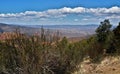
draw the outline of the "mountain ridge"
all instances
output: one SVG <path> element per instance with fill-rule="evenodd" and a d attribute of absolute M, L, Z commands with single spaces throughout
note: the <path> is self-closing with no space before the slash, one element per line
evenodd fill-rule
<path fill-rule="evenodd" d="M 0 30 L 1 34 L 3 32 L 13 32 L 17 29 L 19 29 L 21 33 L 33 34 L 38 33 L 39 33 L 41 29 L 40 28 L 42 27 L 47 30 L 48 29 L 53 32 L 59 31 L 62 35 L 62 36 L 71 37 L 83 37 L 89 35 L 91 35 L 95 33 L 95 29 L 99 26 L 97 25 L 31 25 L 33 26 L 27 25 L 18 25 L 10 24 L 0 23 Z"/>

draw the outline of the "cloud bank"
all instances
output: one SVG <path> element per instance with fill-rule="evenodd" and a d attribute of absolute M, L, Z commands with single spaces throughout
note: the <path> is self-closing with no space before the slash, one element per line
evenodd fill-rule
<path fill-rule="evenodd" d="M 86 21 L 90 22 L 90 20 L 94 22 L 95 21 L 101 19 L 112 19 L 110 20 L 114 19 L 118 19 L 116 20 L 120 19 L 120 7 L 116 6 L 114 6 L 110 8 L 92 8 L 76 7 L 74 8 L 66 7 L 58 9 L 51 9 L 44 11 L 27 11 L 19 13 L 11 13 L 3 14 L 5 13 L 0 13 L 0 21 L 10 22 L 8 21 L 10 21 L 14 23 L 14 22 L 18 23 L 16 22 L 20 23 L 18 22 L 28 23 L 29 25 L 29 22 L 33 22 L 34 25 L 34 22 L 38 22 L 43 24 L 47 24 L 47 23 L 43 23 L 46 22 L 50 23 L 54 24 L 54 23 L 60 24 L 65 21 L 62 21 L 63 20 L 66 19 L 66 23 L 68 19 L 69 21 L 70 17 L 69 16 L 73 15 L 74 17 L 74 19 L 72 23 L 76 22 L 78 22 L 78 20 L 82 21 L 82 22 Z M 62 18 L 62 20 L 60 19 Z M 76 20 L 77 18 L 77 21 Z"/>

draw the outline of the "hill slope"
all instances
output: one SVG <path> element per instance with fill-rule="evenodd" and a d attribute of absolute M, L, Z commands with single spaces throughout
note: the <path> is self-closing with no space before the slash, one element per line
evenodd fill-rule
<path fill-rule="evenodd" d="M 79 70 L 72 74 L 120 74 L 120 57 L 116 56 L 118 57 L 113 57 L 109 56 L 104 58 L 103 59 L 100 63 L 96 64 L 98 63 L 92 63 L 86 60 L 88 60 L 88 59 L 83 61 L 80 66 L 81 66 L 80 70 Z"/>

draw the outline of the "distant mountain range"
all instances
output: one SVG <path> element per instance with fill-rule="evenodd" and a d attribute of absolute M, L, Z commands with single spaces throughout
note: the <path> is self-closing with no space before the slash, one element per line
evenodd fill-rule
<path fill-rule="evenodd" d="M 20 30 L 21 33 L 32 34 L 33 34 L 39 31 L 39 30 L 40 29 L 36 28 L 29 27 L 16 25 L 8 24 L 0 23 L 0 30 L 1 34 L 3 32 L 15 32 L 17 28 L 19 30 Z"/>
<path fill-rule="evenodd" d="M 39 33 L 40 32 L 40 28 L 42 27 L 46 29 L 50 29 L 49 30 L 54 32 L 59 31 L 60 32 L 62 36 L 71 37 L 81 37 L 89 35 L 95 34 L 95 29 L 99 26 L 97 25 L 43 25 L 45 26 L 37 25 L 27 25 L 23 26 L 17 25 L 8 24 L 0 23 L 0 30 L 1 34 L 3 32 L 12 32 L 16 30 L 17 29 L 19 29 L 21 33 L 32 34 Z"/>

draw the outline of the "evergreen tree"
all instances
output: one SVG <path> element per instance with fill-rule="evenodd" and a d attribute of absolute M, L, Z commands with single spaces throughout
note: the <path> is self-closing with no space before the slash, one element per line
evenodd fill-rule
<path fill-rule="evenodd" d="M 100 23 L 100 25 L 96 30 L 97 37 L 97 41 L 101 43 L 105 43 L 105 42 L 107 39 L 108 34 L 110 33 L 110 28 L 113 26 L 109 23 L 111 22 L 107 19 L 104 20 L 104 21 Z"/>
<path fill-rule="evenodd" d="M 114 43 L 118 53 L 119 51 L 120 53 L 120 22 L 119 25 L 113 30 L 114 34 Z"/>

